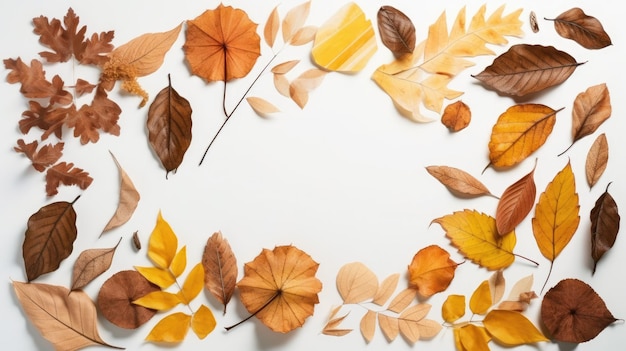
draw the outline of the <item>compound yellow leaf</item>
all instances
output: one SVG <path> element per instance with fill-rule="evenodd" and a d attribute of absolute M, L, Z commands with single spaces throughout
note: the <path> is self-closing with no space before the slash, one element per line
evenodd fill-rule
<path fill-rule="evenodd" d="M 191 316 L 181 312 L 177 312 L 169 315 L 160 320 L 153 328 L 146 338 L 146 341 L 158 342 L 175 343 L 183 341 L 190 327 L 192 317 Z"/>
<path fill-rule="evenodd" d="M 186 246 L 183 246 L 176 255 L 172 261 L 172 262 L 169 269 L 175 277 L 179 277 L 184 271 L 186 267 L 187 262 L 186 253 Z"/>
<path fill-rule="evenodd" d="M 135 304 L 144 307 L 160 311 L 168 310 L 174 307 L 183 301 L 180 299 L 178 294 L 174 294 L 169 292 L 157 290 L 149 293 L 132 302 Z"/>
<path fill-rule="evenodd" d="M 162 216 L 161 212 L 159 211 L 156 224 L 152 232 L 149 240 L 148 253 L 149 257 L 155 265 L 155 266 L 164 269 L 169 269 L 172 262 L 176 254 L 177 250 L 178 241 L 176 236 L 169 224 Z"/>
<path fill-rule="evenodd" d="M 216 328 L 216 321 L 212 312 L 208 307 L 202 304 L 198 309 L 193 315 L 191 321 L 191 327 L 194 332 L 198 337 L 199 339 L 203 339 Z"/>
<path fill-rule="evenodd" d="M 485 314 L 492 305 L 492 300 L 491 291 L 488 280 L 484 280 L 473 293 L 470 299 L 469 306 L 471 311 L 475 314 Z"/>
<path fill-rule="evenodd" d="M 519 312 L 503 310 L 492 310 L 484 318 L 483 323 L 486 329 L 494 339 L 504 344 L 511 346 L 515 346 L 525 344 L 529 344 L 544 341 L 550 341 L 533 324 L 532 322 Z"/>
<path fill-rule="evenodd" d="M 183 284 L 182 288 L 178 294 L 179 298 L 183 303 L 188 304 L 201 292 L 204 286 L 204 269 L 202 263 L 197 263 L 192 269 L 187 276 Z"/>
<path fill-rule="evenodd" d="M 449 323 L 453 323 L 465 315 L 466 305 L 465 296 L 461 295 L 449 295 L 444 302 L 442 306 L 442 316 L 445 322 Z"/>
<path fill-rule="evenodd" d="M 158 286 L 163 289 L 168 287 L 175 283 L 176 279 L 173 275 L 168 269 L 164 269 L 156 267 L 145 267 L 135 266 L 134 268 L 145 278 L 152 283 Z"/>
<path fill-rule="evenodd" d="M 484 327 L 479 327 L 472 324 L 468 324 L 458 329 L 454 330 L 458 330 L 458 335 L 457 348 L 460 343 L 461 347 L 459 350 L 472 351 L 489 351 L 488 343 L 491 339 L 491 338 Z M 457 337 L 455 334 L 455 340 Z"/>

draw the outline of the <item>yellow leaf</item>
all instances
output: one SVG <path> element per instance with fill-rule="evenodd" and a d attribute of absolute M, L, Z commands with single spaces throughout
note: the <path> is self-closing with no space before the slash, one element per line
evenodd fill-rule
<path fill-rule="evenodd" d="M 463 316 L 464 316 L 466 307 L 465 296 L 461 295 L 449 295 L 444 302 L 442 306 L 442 316 L 445 322 L 449 323 L 453 323 Z"/>
<path fill-rule="evenodd" d="M 473 293 L 470 299 L 469 306 L 471 311 L 475 314 L 485 314 L 492 304 L 492 298 L 489 284 L 489 280 L 484 280 L 479 286 Z"/>
<path fill-rule="evenodd" d="M 398 336 L 399 332 L 399 327 L 398 318 L 390 316 L 385 315 L 381 313 L 378 313 L 378 321 L 381 329 L 383 333 L 388 341 L 392 341 Z"/>
<path fill-rule="evenodd" d="M 337 288 L 345 304 L 356 303 L 363 302 L 374 297 L 378 289 L 378 279 L 374 273 L 362 263 L 358 262 L 354 262 L 342 266 L 338 272 L 336 280 Z"/>
<path fill-rule="evenodd" d="M 201 292 L 204 286 L 204 269 L 202 263 L 197 263 L 192 269 L 187 276 L 184 283 L 182 288 L 178 294 L 179 298 L 183 303 L 188 304 Z"/>
<path fill-rule="evenodd" d="M 458 331 L 458 341 L 457 345 L 460 343 L 462 346 L 461 350 L 472 351 L 489 351 L 488 343 L 491 339 L 484 327 L 479 327 L 472 324 L 468 324 L 458 329 L 454 329 Z"/>
<path fill-rule="evenodd" d="M 183 301 L 179 298 L 178 294 L 174 294 L 169 292 L 157 290 L 149 293 L 132 302 L 135 304 L 144 307 L 160 311 L 168 310 L 174 307 Z"/>
<path fill-rule="evenodd" d="M 296 6 L 288 11 L 282 23 L 282 31 L 283 41 L 286 43 L 290 42 L 293 36 L 303 27 L 306 20 L 309 15 L 310 9 L 310 1 L 306 2 Z"/>
<path fill-rule="evenodd" d="M 405 338 L 412 343 L 416 342 L 421 338 L 431 338 L 438 334 L 442 327 L 440 324 L 431 320 L 424 319 L 430 310 L 432 305 L 426 304 L 417 304 L 407 309 L 400 314 L 398 323 L 400 331 Z"/>
<path fill-rule="evenodd" d="M 175 278 L 169 270 L 155 267 L 145 267 L 135 266 L 134 268 L 145 278 L 152 283 L 155 284 L 161 288 L 164 289 L 170 286 L 176 282 Z"/>
<path fill-rule="evenodd" d="M 553 129 L 556 119 L 556 113 L 563 109 L 555 110 L 547 106 L 539 104 L 522 104 L 512 106 L 499 116 L 498 120 L 492 129 L 491 137 L 489 143 L 489 151 L 490 165 L 497 167 L 507 167 L 512 166 L 522 161 L 544 144 Z"/>
<path fill-rule="evenodd" d="M 179 277 L 184 271 L 186 267 L 187 262 L 186 253 L 186 246 L 183 246 L 175 256 L 170 266 L 170 270 L 175 277 Z"/>
<path fill-rule="evenodd" d="M 513 252 L 516 242 L 516 237 L 514 231 L 502 237 L 498 235 L 494 218 L 485 214 L 470 210 L 463 210 L 434 220 L 433 222 L 440 224 L 445 231 L 447 236 L 455 247 L 469 259 L 481 266 L 491 270 L 495 270 L 505 268 L 512 264 L 515 257 Z"/>
<path fill-rule="evenodd" d="M 268 101 L 262 98 L 258 97 L 247 97 L 246 99 L 251 107 L 257 114 L 261 116 L 265 116 L 274 113 L 280 112 L 280 110 L 274 105 Z"/>
<path fill-rule="evenodd" d="M 148 253 L 149 257 L 157 267 L 164 269 L 169 269 L 173 259 L 176 254 L 178 242 L 175 234 L 167 221 L 164 220 L 160 211 L 159 211 L 156 224 L 152 232 L 149 240 Z"/>
<path fill-rule="evenodd" d="M 400 275 L 396 273 L 391 275 L 384 280 L 380 285 L 372 302 L 380 306 L 384 305 L 391 296 L 395 290 L 399 281 Z"/>
<path fill-rule="evenodd" d="M 354 72 L 362 70 L 377 49 L 375 33 L 370 20 L 366 19 L 364 12 L 356 3 L 350 2 L 343 7 L 317 30 L 312 50 L 313 59 L 320 66 L 331 71 Z"/>
<path fill-rule="evenodd" d="M 191 321 L 191 327 L 194 332 L 198 337 L 198 338 L 203 339 L 216 328 L 216 321 L 212 312 L 208 307 L 202 304 L 198 309 L 193 315 Z"/>
<path fill-rule="evenodd" d="M 360 330 L 362 335 L 368 344 L 372 340 L 375 333 L 376 321 L 377 313 L 369 309 L 362 318 L 360 322 Z"/>
<path fill-rule="evenodd" d="M 502 310 L 493 310 L 486 315 L 483 321 L 484 326 L 491 336 L 496 340 L 507 345 L 514 346 L 534 343 L 542 341 L 549 341 L 525 316 L 518 312 Z"/>
<path fill-rule="evenodd" d="M 169 315 L 160 320 L 153 328 L 146 338 L 147 341 L 158 342 L 164 342 L 175 343 L 183 341 L 189 329 L 191 320 L 191 316 L 181 312 L 177 312 Z"/>
<path fill-rule="evenodd" d="M 577 230 L 580 221 L 579 210 L 579 199 L 576 190 L 575 178 L 569 160 L 567 164 L 547 186 L 545 191 L 541 194 L 535 208 L 535 215 L 532 221 L 533 233 L 540 251 L 551 263 L 550 270 L 544 284 L 544 289 L 549 277 L 555 260 L 569 242 Z"/>

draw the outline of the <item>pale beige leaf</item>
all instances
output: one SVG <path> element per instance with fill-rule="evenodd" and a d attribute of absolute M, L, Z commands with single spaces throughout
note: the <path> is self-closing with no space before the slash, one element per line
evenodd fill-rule
<path fill-rule="evenodd" d="M 305 107 L 308 102 L 309 97 L 309 93 L 307 91 L 303 89 L 299 89 L 297 85 L 290 84 L 289 87 L 289 95 L 294 102 L 302 109 Z"/>
<path fill-rule="evenodd" d="M 318 69 L 314 68 L 306 71 L 301 74 L 296 78 L 295 78 L 291 84 L 299 89 L 310 92 L 320 86 L 324 78 L 328 72 Z"/>
<path fill-rule="evenodd" d="M 282 95 L 288 97 L 290 97 L 290 83 L 287 77 L 283 74 L 273 74 L 273 77 L 274 85 L 277 91 Z"/>
<path fill-rule="evenodd" d="M 282 23 L 282 33 L 284 43 L 289 43 L 294 35 L 303 27 L 305 22 L 309 15 L 311 2 L 309 1 L 296 6 L 288 11 Z"/>
<path fill-rule="evenodd" d="M 399 293 L 390 303 L 387 310 L 394 312 L 399 313 L 409 306 L 411 302 L 416 299 L 418 293 L 417 289 L 407 288 Z"/>
<path fill-rule="evenodd" d="M 345 304 L 354 303 L 359 303 L 373 298 L 378 290 L 378 279 L 374 273 L 362 263 L 358 262 L 353 262 L 342 266 L 338 272 L 336 280 L 337 288 Z"/>
<path fill-rule="evenodd" d="M 388 341 L 392 341 L 398 336 L 399 332 L 399 327 L 398 318 L 385 315 L 381 313 L 378 313 L 378 321 L 381 329 Z"/>
<path fill-rule="evenodd" d="M 136 189 L 131 179 L 121 166 L 111 151 L 110 153 L 117 167 L 121 178 L 119 201 L 116 211 L 103 230 L 104 232 L 120 226 L 126 223 L 132 216 L 137 206 L 140 199 L 140 194 Z"/>
<path fill-rule="evenodd" d="M 346 318 L 348 314 L 346 314 L 340 317 L 335 317 L 341 308 L 343 306 L 335 306 L 331 311 L 329 318 L 329 320 L 322 330 L 322 334 L 332 336 L 342 336 L 349 333 L 353 330 L 351 329 L 338 328 L 341 323 Z"/>
<path fill-rule="evenodd" d="M 483 183 L 468 173 L 460 169 L 447 166 L 427 166 L 426 171 L 434 177 L 452 192 L 458 194 L 466 196 L 474 196 L 491 195 L 491 193 Z"/>
<path fill-rule="evenodd" d="M 362 335 L 368 344 L 373 338 L 375 333 L 377 313 L 369 309 L 362 318 L 360 322 L 360 330 Z"/>
<path fill-rule="evenodd" d="M 505 279 L 503 275 L 502 270 L 497 270 L 489 279 L 489 286 L 491 294 L 492 300 L 492 304 L 498 303 L 502 298 L 504 294 L 505 288 Z"/>
<path fill-rule="evenodd" d="M 275 65 L 271 70 L 272 73 L 282 75 L 282 74 L 286 74 L 297 65 L 300 61 L 301 60 L 291 60 Z"/>
<path fill-rule="evenodd" d="M 518 301 L 521 294 L 532 290 L 534 279 L 532 274 L 523 278 L 522 278 L 514 284 L 507 298 L 508 301 Z"/>
<path fill-rule="evenodd" d="M 304 45 L 313 41 L 317 32 L 317 26 L 304 26 L 297 31 L 293 36 L 290 42 L 291 45 L 298 46 Z"/>
<path fill-rule="evenodd" d="M 121 237 L 117 244 L 113 248 L 99 249 L 89 249 L 82 252 L 77 259 L 74 265 L 72 279 L 71 290 L 75 290 L 80 289 L 110 268 L 114 254 L 121 240 Z"/>
<path fill-rule="evenodd" d="M 391 296 L 395 290 L 397 286 L 400 276 L 401 275 L 397 273 L 391 275 L 384 280 L 380 285 L 376 294 L 372 302 L 380 306 L 384 305 Z"/>
<path fill-rule="evenodd" d="M 253 96 L 245 98 L 250 105 L 253 110 L 260 116 L 264 116 L 275 113 L 280 112 L 280 110 L 274 105 L 268 101 L 262 98 L 258 97 L 251 97 Z"/>
<path fill-rule="evenodd" d="M 278 6 L 276 6 L 270 14 L 265 25 L 263 35 L 264 33 L 264 39 L 268 45 L 268 46 L 273 47 L 280 25 L 280 20 L 278 12 Z"/>
<path fill-rule="evenodd" d="M 401 313 L 399 317 L 399 326 L 400 332 L 409 342 L 414 343 L 423 338 L 431 338 L 437 335 L 442 328 L 442 325 L 434 321 L 424 319 L 430 310 L 432 305 L 426 304 L 418 304 L 411 307 Z"/>
<path fill-rule="evenodd" d="M 586 170 L 586 178 L 590 188 L 595 185 L 607 167 L 609 155 L 609 147 L 605 133 L 601 133 L 596 139 L 592 145 L 587 155 L 585 168 Z"/>

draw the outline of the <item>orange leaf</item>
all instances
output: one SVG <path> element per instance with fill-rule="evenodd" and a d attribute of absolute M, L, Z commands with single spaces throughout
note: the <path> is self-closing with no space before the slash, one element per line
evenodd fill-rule
<path fill-rule="evenodd" d="M 177 312 L 169 315 L 160 320 L 152 329 L 146 339 L 146 341 L 175 343 L 183 341 L 190 327 L 192 317 L 191 316 L 181 312 Z"/>
<path fill-rule="evenodd" d="M 358 262 L 352 262 L 341 267 L 337 275 L 336 282 L 337 288 L 345 304 L 356 303 L 363 302 L 374 297 L 378 289 L 378 279 L 374 273 L 362 263 Z"/>
<path fill-rule="evenodd" d="M 246 98 L 247 101 L 253 110 L 260 116 L 264 116 L 275 113 L 280 112 L 280 110 L 274 105 L 268 101 L 262 98 L 258 97 L 253 97 L 251 96 Z"/>
<path fill-rule="evenodd" d="M 409 284 L 417 289 L 421 296 L 425 297 L 429 297 L 437 293 L 445 290 L 449 285 L 454 277 L 455 270 L 458 264 L 450 259 L 450 255 L 447 251 L 436 245 L 430 245 L 417 252 L 408 268 L 409 272 Z"/>
<path fill-rule="evenodd" d="M 521 223 L 531 210 L 534 204 L 536 193 L 536 188 L 533 176 L 536 167 L 536 163 L 532 171 L 511 185 L 505 190 L 500 199 L 496 211 L 496 223 L 498 234 L 502 236 L 507 234 L 514 230 L 517 225 Z"/>
<path fill-rule="evenodd" d="M 441 122 L 452 132 L 457 132 L 467 127 L 471 120 L 471 111 L 466 104 L 459 100 L 445 107 L 443 114 L 441 118 Z"/>

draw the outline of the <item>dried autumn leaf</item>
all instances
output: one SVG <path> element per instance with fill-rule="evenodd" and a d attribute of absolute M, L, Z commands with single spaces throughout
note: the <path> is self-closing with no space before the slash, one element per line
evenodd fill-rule
<path fill-rule="evenodd" d="M 72 95 L 68 91 L 64 90 L 64 82 L 57 74 L 53 77 L 52 82 L 46 81 L 45 74 L 42 63 L 37 60 L 32 60 L 30 66 L 25 63 L 19 57 L 16 59 L 5 59 L 3 62 L 6 69 L 10 70 L 7 76 L 7 82 L 11 84 L 21 83 L 20 92 L 24 97 L 32 99 L 45 98 L 49 98 L 51 104 L 57 103 L 61 105 L 67 105 L 72 103 Z"/>
<path fill-rule="evenodd" d="M 505 189 L 498 203 L 496 211 L 496 227 L 500 235 L 505 235 L 514 230 L 517 225 L 521 223 L 531 210 L 534 204 L 536 195 L 536 186 L 534 180 L 534 172 L 536 168 L 536 163 L 531 171 L 520 179 Z"/>
<path fill-rule="evenodd" d="M 170 270 L 156 267 L 147 267 L 135 266 L 134 268 L 146 279 L 152 283 L 163 289 L 167 288 L 176 282 L 176 278 Z"/>
<path fill-rule="evenodd" d="M 457 132 L 467 127 L 471 120 L 471 112 L 468 106 L 460 100 L 446 106 L 440 121 L 452 132 Z"/>
<path fill-rule="evenodd" d="M 373 298 L 378 290 L 378 279 L 374 273 L 362 263 L 358 262 L 353 262 L 342 266 L 337 274 L 336 283 L 338 291 L 343 300 L 344 304 L 359 303 Z"/>
<path fill-rule="evenodd" d="M 361 319 L 360 324 L 360 330 L 362 335 L 367 343 L 368 343 L 373 339 L 377 322 L 377 312 L 371 311 L 373 310 L 368 310 L 365 314 Z"/>
<path fill-rule="evenodd" d="M 73 244 L 77 236 L 76 221 L 76 213 L 73 206 L 79 197 L 70 203 L 65 201 L 55 202 L 42 207 L 35 213 L 29 217 L 25 234 L 25 238 L 22 246 L 24 263 L 27 277 L 29 282 L 43 274 L 51 272 L 57 269 L 62 261 L 70 255 L 73 249 Z"/>
<path fill-rule="evenodd" d="M 12 285 L 25 313 L 44 338 L 53 344 L 56 350 L 77 350 L 88 346 L 99 345 L 119 349 L 123 349 L 108 344 L 99 335 L 97 325 L 97 313 L 95 305 L 87 294 L 81 291 L 71 293 L 66 287 L 34 283 L 25 283 L 13 281 Z"/>
<path fill-rule="evenodd" d="M 376 304 L 380 306 L 384 305 L 391 296 L 395 290 L 399 281 L 400 275 L 396 273 L 391 275 L 382 281 L 378 288 L 376 293 L 372 301 L 372 303 Z"/>
<path fill-rule="evenodd" d="M 442 317 L 446 323 L 453 323 L 465 315 L 466 306 L 465 297 L 464 295 L 449 295 L 446 299 L 442 305 Z"/>
<path fill-rule="evenodd" d="M 282 95 L 286 97 L 291 97 L 290 92 L 290 83 L 287 77 L 283 74 L 273 74 L 273 77 L 274 85 L 277 91 Z"/>
<path fill-rule="evenodd" d="M 77 259 L 73 268 L 73 274 L 71 288 L 72 291 L 80 289 L 110 268 L 111 263 L 115 252 L 121 241 L 121 237 L 117 244 L 113 248 L 99 249 L 89 249 L 82 252 Z"/>
<path fill-rule="evenodd" d="M 207 289 L 218 301 L 224 305 L 224 314 L 226 311 L 226 306 L 234 293 L 238 272 L 236 258 L 227 240 L 222 236 L 221 232 L 215 232 L 207 241 L 202 258 L 202 262 L 205 274 L 204 279 L 204 283 Z"/>
<path fill-rule="evenodd" d="M 278 6 L 276 6 L 269 15 L 265 25 L 263 33 L 264 35 L 264 39 L 268 46 L 273 47 L 280 25 L 280 19 L 278 11 Z"/>
<path fill-rule="evenodd" d="M 491 294 L 492 298 L 492 305 L 498 303 L 502 298 L 504 294 L 505 286 L 506 282 L 502 270 L 497 270 L 488 280 Z"/>
<path fill-rule="evenodd" d="M 447 166 L 427 166 L 426 169 L 431 175 L 448 188 L 451 192 L 466 196 L 473 196 L 492 195 L 491 193 L 484 184 L 468 173 L 460 169 Z"/>
<path fill-rule="evenodd" d="M 315 39 L 316 34 L 318 29 L 316 26 L 304 26 L 297 31 L 293 36 L 289 43 L 294 46 L 299 46 L 307 44 Z"/>
<path fill-rule="evenodd" d="M 182 288 L 178 294 L 181 301 L 185 304 L 189 304 L 202 290 L 204 286 L 204 275 L 205 277 L 204 269 L 202 263 L 197 263 L 188 274 L 183 284 Z"/>
<path fill-rule="evenodd" d="M 432 222 L 440 224 L 445 231 L 447 236 L 455 247 L 466 257 L 475 263 L 490 270 L 496 270 L 508 267 L 512 264 L 515 258 L 513 252 L 516 242 L 516 237 L 514 232 L 502 237 L 498 235 L 494 218 L 485 214 L 470 210 L 463 210 L 436 219 Z"/>
<path fill-rule="evenodd" d="M 484 327 L 480 327 L 473 324 L 467 324 L 455 330 L 455 341 L 458 349 L 465 351 L 489 351 L 488 342 L 492 339 Z"/>
<path fill-rule="evenodd" d="M 565 38 L 574 40 L 582 46 L 588 49 L 600 49 L 612 45 L 611 39 L 604 29 L 601 23 L 597 18 L 585 14 L 582 9 L 575 7 L 564 12 L 553 20 L 555 29 L 559 35 Z"/>
<path fill-rule="evenodd" d="M 539 32 L 539 27 L 536 15 L 537 14 L 533 11 L 532 10 L 529 14 L 529 24 L 533 33 L 535 33 Z"/>
<path fill-rule="evenodd" d="M 596 139 L 589 150 L 586 159 L 585 169 L 587 182 L 591 188 L 595 185 L 607 167 L 609 154 L 609 147 L 605 133 L 601 133 Z"/>
<path fill-rule="evenodd" d="M 608 326 L 617 320 L 608 309 L 601 297 L 586 283 L 577 279 L 564 279 L 546 293 L 542 302 L 541 311 L 541 318 L 543 323 L 553 339 L 564 342 L 577 343 L 585 342 L 594 338 Z"/>
<path fill-rule="evenodd" d="M 168 86 L 159 92 L 152 103 L 149 108 L 147 123 L 150 144 L 166 170 L 166 174 L 172 171 L 176 171 L 182 162 L 185 154 L 191 142 L 192 134 L 192 109 L 187 99 L 179 95 L 177 91 L 172 87 L 170 78 L 168 74 Z"/>
<path fill-rule="evenodd" d="M 609 182 L 605 191 L 597 200 L 590 214 L 591 224 L 591 253 L 594 263 L 592 274 L 595 273 L 596 267 L 598 262 L 601 258 L 614 244 L 619 231 L 620 217 L 617 204 L 614 199 L 608 191 Z"/>
<path fill-rule="evenodd" d="M 75 185 L 84 190 L 92 183 L 93 178 L 89 176 L 89 173 L 77 167 L 72 163 L 61 162 L 49 168 L 46 173 L 46 192 L 48 196 L 52 196 L 58 193 L 58 188 L 61 184 L 69 186 Z"/>
<path fill-rule="evenodd" d="M 399 334 L 399 322 L 398 318 L 380 313 L 377 314 L 378 319 L 378 323 L 385 337 L 389 341 L 393 341 Z"/>
<path fill-rule="evenodd" d="M 416 298 L 418 294 L 417 290 L 413 288 L 409 287 L 409 288 L 403 290 L 396 295 L 388 305 L 387 310 L 392 312 L 399 313 L 407 308 Z"/>
<path fill-rule="evenodd" d="M 96 87 L 96 85 L 90 83 L 84 80 L 79 78 L 79 80 L 78 78 L 74 87 L 76 96 L 79 97 L 83 95 L 92 93 L 93 91 Z"/>
<path fill-rule="evenodd" d="M 178 294 L 171 293 L 166 291 L 157 290 L 149 293 L 137 299 L 132 301 L 132 303 L 149 309 L 153 309 L 159 311 L 163 311 L 171 309 L 179 304 L 183 302 Z"/>
<path fill-rule="evenodd" d="M 572 115 L 573 119 L 572 128 L 572 144 L 567 148 L 569 149 L 574 143 L 582 138 L 595 132 L 599 126 L 611 116 L 612 110 L 610 99 L 610 94 L 605 82 L 588 88 L 585 92 L 578 94 L 574 102 Z M 562 154 L 564 153 L 567 149 Z"/>
<path fill-rule="evenodd" d="M 183 341 L 191 325 L 192 316 L 186 314 L 181 312 L 177 312 L 169 315 L 160 320 L 153 328 L 144 340 L 154 342 L 177 343 Z"/>
<path fill-rule="evenodd" d="M 58 111 L 55 113 L 68 113 L 64 118 L 64 122 L 67 127 L 75 129 L 73 135 L 80 138 L 81 144 L 85 144 L 89 142 L 98 142 L 100 130 L 116 136 L 120 134 L 120 127 L 117 123 L 122 109 L 113 101 L 109 98 L 104 88 L 100 84 L 96 89 L 93 100 L 90 105 L 84 104 L 77 110 L 73 105 L 65 111 Z"/>
<path fill-rule="evenodd" d="M 327 72 L 317 69 L 310 69 L 298 75 L 289 85 L 289 92 L 292 99 L 300 108 L 304 108 L 304 107 L 308 101 L 308 94 L 321 85 L 322 82 Z"/>
<path fill-rule="evenodd" d="M 475 290 L 472 294 L 470 298 L 469 305 L 471 311 L 475 314 L 483 315 L 487 312 L 492 305 L 493 297 L 492 299 L 491 291 L 488 280 L 484 280 Z"/>
<path fill-rule="evenodd" d="M 42 173 L 46 168 L 51 166 L 57 162 L 62 155 L 64 144 L 62 141 L 55 144 L 47 144 L 43 146 L 37 151 L 38 145 L 37 139 L 27 145 L 23 139 L 18 139 L 17 146 L 13 148 L 17 152 L 21 152 L 31 161 L 33 168 Z"/>
<path fill-rule="evenodd" d="M 382 43 L 397 57 L 412 53 L 415 48 L 416 39 L 415 28 L 409 17 L 399 10 L 391 6 L 381 6 L 377 14 L 377 20 L 378 28 Z"/>
<path fill-rule="evenodd" d="M 146 308 L 132 303 L 133 301 L 142 297 L 149 293 L 160 290 L 159 287 L 151 283 L 138 272 L 131 270 L 127 270 L 118 272 L 105 281 L 98 294 L 97 302 L 99 310 L 106 319 L 113 324 L 121 328 L 128 329 L 135 329 L 147 322 L 156 314 L 156 310 Z"/>
<path fill-rule="evenodd" d="M 319 302 L 318 295 L 322 288 L 322 283 L 315 276 L 319 265 L 308 254 L 293 246 L 277 246 L 272 251 L 265 249 L 251 262 L 244 264 L 244 277 L 237 283 L 240 293 L 241 302 L 251 314 L 257 317 L 261 322 L 274 331 L 285 333 L 303 325 L 306 318 L 313 314 L 314 306 Z"/>
<path fill-rule="evenodd" d="M 205 12 L 193 20 L 187 21 L 186 39 L 183 49 L 185 53 L 185 57 L 191 69 L 192 73 L 204 79 L 208 82 L 217 81 L 228 81 L 246 76 L 253 67 L 260 54 L 260 38 L 256 32 L 257 24 L 252 22 L 245 11 L 221 4 L 216 8 Z"/>
<path fill-rule="evenodd" d="M 167 221 L 162 216 L 160 210 L 157 217 L 157 220 L 149 239 L 148 255 L 156 267 L 167 270 L 169 268 L 177 252 L 178 240 L 176 235 Z"/>
<path fill-rule="evenodd" d="M 107 231 L 120 226 L 127 222 L 130 219 L 136 208 L 140 199 L 140 196 L 131 179 L 121 166 L 115 157 L 111 152 L 111 155 L 117 167 L 120 174 L 120 192 L 118 206 L 115 213 L 103 230 L 103 232 Z"/>
<path fill-rule="evenodd" d="M 284 43 L 289 43 L 292 39 L 295 34 L 303 27 L 310 12 L 310 8 L 311 2 L 307 1 L 294 7 L 287 12 L 282 22 L 282 35 Z"/>
<path fill-rule="evenodd" d="M 272 73 L 282 75 L 282 74 L 286 74 L 297 65 L 300 61 L 301 60 L 291 60 L 275 65 L 271 70 Z"/>
<path fill-rule="evenodd" d="M 216 326 L 216 321 L 213 314 L 209 308 L 203 304 L 202 304 L 194 314 L 193 314 L 191 322 L 191 327 L 194 332 L 198 337 L 199 339 L 203 339 L 209 334 L 213 331 Z"/>
<path fill-rule="evenodd" d="M 370 20 L 366 19 L 364 11 L 356 3 L 350 2 L 337 11 L 334 15 L 318 28 L 312 50 L 312 57 L 316 64 L 327 70 L 345 72 L 357 72 L 364 68 L 377 49 L 375 34 Z"/>
<path fill-rule="evenodd" d="M 491 88 L 508 95 L 521 96 L 539 92 L 543 90 L 560 84 L 567 80 L 577 67 L 584 63 L 579 63 L 570 55 L 551 46 L 547 46 L 523 44 L 515 44 L 508 51 L 494 59 L 493 63 L 478 74 L 472 76 Z"/>
<path fill-rule="evenodd" d="M 536 343 L 543 341 L 550 341 L 532 323 L 532 322 L 519 312 L 502 310 L 492 310 L 484 318 L 483 323 L 486 329 L 494 339 L 508 346 L 513 346 Z"/>
<path fill-rule="evenodd" d="M 449 285 L 454 277 L 455 271 L 458 265 L 457 263 L 450 259 L 450 254 L 442 248 L 436 245 L 430 245 L 418 251 L 413 258 L 408 268 L 409 272 L 409 286 L 416 288 L 421 296 L 428 297 L 445 290 Z"/>
<path fill-rule="evenodd" d="M 327 323 L 322 330 L 322 334 L 326 335 L 335 336 L 341 336 L 346 335 L 352 331 L 352 329 L 346 329 L 338 328 L 342 321 L 346 318 L 348 314 L 339 317 L 335 317 L 341 308 L 341 306 L 337 306 L 332 309 Z"/>
<path fill-rule="evenodd" d="M 541 194 L 535 208 L 535 215 L 532 221 L 533 233 L 541 253 L 551 262 L 550 270 L 544 284 L 544 289 L 550 276 L 554 261 L 569 242 L 575 233 L 580 221 L 579 210 L 579 199 L 576 191 L 575 178 L 569 161 L 566 166 L 561 170 L 547 186 L 545 191 Z"/>
<path fill-rule="evenodd" d="M 512 106 L 499 116 L 498 120 L 492 129 L 491 137 L 489 143 L 489 153 L 490 165 L 497 167 L 508 167 L 519 163 L 543 145 L 552 131 L 556 120 L 556 114 L 563 109 L 555 110 L 547 106 L 539 104 L 521 104 Z"/>
<path fill-rule="evenodd" d="M 431 338 L 438 334 L 442 327 L 442 325 L 433 320 L 425 319 L 426 316 L 431 309 L 431 305 L 427 304 L 417 304 L 403 311 L 398 318 L 399 322 L 398 323 L 400 332 L 406 340 L 413 344 L 415 343 L 420 339 L 426 339 Z"/>
<path fill-rule="evenodd" d="M 265 116 L 276 113 L 281 111 L 274 105 L 268 101 L 262 98 L 250 96 L 246 98 L 246 100 L 254 111 L 261 116 Z"/>

